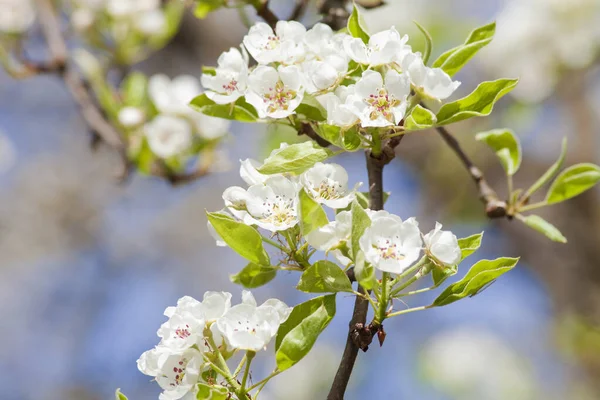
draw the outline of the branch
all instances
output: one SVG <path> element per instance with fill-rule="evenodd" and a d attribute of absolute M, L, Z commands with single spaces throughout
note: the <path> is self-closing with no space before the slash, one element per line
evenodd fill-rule
<path fill-rule="evenodd" d="M 272 29 L 275 29 L 277 23 L 279 19 L 272 11 L 269 7 L 270 0 L 253 0 L 252 4 L 256 10 L 258 16 L 262 18 Z"/>
<path fill-rule="evenodd" d="M 324 147 L 328 147 L 332 144 L 331 143 L 317 134 L 311 125 L 308 123 L 303 122 L 298 133 L 299 137 L 301 135 L 305 135 L 316 142 L 319 146 Z"/>
<path fill-rule="evenodd" d="M 301 19 L 304 15 L 306 11 L 306 8 L 309 2 L 309 0 L 296 0 L 296 5 L 292 13 L 288 19 L 289 20 L 297 20 Z"/>
<path fill-rule="evenodd" d="M 476 166 L 473 163 L 460 146 L 458 142 L 446 128 L 442 127 L 437 127 L 436 129 L 450 148 L 454 151 L 461 161 L 477 186 L 481 199 L 485 206 L 485 212 L 489 218 L 502 218 L 507 216 L 507 205 L 505 201 L 500 200 L 494 189 L 489 185 L 480 169 Z"/>
<path fill-rule="evenodd" d="M 330 26 L 332 29 L 337 31 L 346 27 L 348 19 L 351 16 L 346 8 L 346 0 L 325 0 L 319 9 L 319 11 L 323 16 L 322 22 Z"/>

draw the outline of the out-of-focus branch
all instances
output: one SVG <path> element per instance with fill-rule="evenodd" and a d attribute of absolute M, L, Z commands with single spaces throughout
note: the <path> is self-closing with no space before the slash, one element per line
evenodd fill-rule
<path fill-rule="evenodd" d="M 304 15 L 309 2 L 309 0 L 296 0 L 296 5 L 292 13 L 288 19 L 289 20 L 301 20 Z"/>
<path fill-rule="evenodd" d="M 270 0 L 253 0 L 252 3 L 256 11 L 258 16 L 262 18 L 267 24 L 271 26 L 274 30 L 279 19 L 273 12 L 269 7 Z"/>
<path fill-rule="evenodd" d="M 442 127 L 437 127 L 436 129 L 450 148 L 455 152 L 467 170 L 479 190 L 480 198 L 485 205 L 485 209 L 486 213 L 489 218 L 502 218 L 507 216 L 507 205 L 505 201 L 500 200 L 494 189 L 489 185 L 480 169 L 476 166 L 473 163 L 463 150 L 458 142 L 446 128 Z"/>
<path fill-rule="evenodd" d="M 324 1 L 319 8 L 319 12 L 324 15 L 323 16 L 322 22 L 330 26 L 334 30 L 339 30 L 346 27 L 348 19 L 350 15 L 346 7 L 346 0 L 324 0 Z"/>

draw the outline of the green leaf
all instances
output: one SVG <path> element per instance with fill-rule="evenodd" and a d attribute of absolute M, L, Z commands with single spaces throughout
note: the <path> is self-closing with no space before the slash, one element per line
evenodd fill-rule
<path fill-rule="evenodd" d="M 359 241 L 362 236 L 367 228 L 371 226 L 371 220 L 369 216 L 363 208 L 359 204 L 355 199 L 351 206 L 352 221 L 351 236 L 351 246 L 352 254 L 357 255 L 360 249 Z"/>
<path fill-rule="evenodd" d="M 422 57 L 424 63 L 426 66 L 428 62 L 430 57 L 433 45 L 433 41 L 431 36 L 429 32 L 421 25 L 418 22 L 414 21 L 413 22 L 423 34 L 425 38 L 425 48 Z"/>
<path fill-rule="evenodd" d="M 229 392 L 227 388 L 216 384 L 212 385 L 207 384 L 203 383 L 198 383 L 198 391 L 196 397 L 197 400 L 227 400 L 228 398 Z"/>
<path fill-rule="evenodd" d="M 563 138 L 561 146 L 561 152 L 558 159 L 526 192 L 523 198 L 527 199 L 531 197 L 534 193 L 547 183 L 555 176 L 562 167 L 566 156 L 567 148 L 567 139 Z"/>
<path fill-rule="evenodd" d="M 148 86 L 148 79 L 143 73 L 137 72 L 132 72 L 124 80 L 122 84 L 121 89 L 124 104 L 129 106 L 140 107 L 145 106 L 148 100 L 147 88 Z"/>
<path fill-rule="evenodd" d="M 317 261 L 317 262 L 304 271 L 296 288 L 297 290 L 309 293 L 354 292 L 351 283 L 345 272 L 336 264 L 326 260 Z"/>
<path fill-rule="evenodd" d="M 508 129 L 496 129 L 485 132 L 478 133 L 476 136 L 476 140 L 484 142 L 494 150 L 499 158 L 507 174 L 512 176 L 517 172 L 520 166 L 522 158 L 521 151 L 521 146 L 517 137 L 513 131 Z"/>
<path fill-rule="evenodd" d="M 321 332 L 325 329 L 336 313 L 335 294 L 331 295 L 321 296 L 295 306 L 287 320 L 281 324 L 277 333 L 275 347 L 277 368 L 281 371 L 289 368 L 294 365 L 304 357 L 310 350 L 313 346 Z"/>
<path fill-rule="evenodd" d="M 370 37 L 362 25 L 362 18 L 355 4 L 354 3 L 352 13 L 348 20 L 347 28 L 351 36 L 356 38 L 360 38 L 366 45 L 369 41 Z"/>
<path fill-rule="evenodd" d="M 121 393 L 120 389 L 117 389 L 115 393 L 115 400 L 128 400 L 128 399 L 125 395 Z"/>
<path fill-rule="evenodd" d="M 433 67 L 442 69 L 451 76 L 455 74 L 482 48 L 491 42 L 495 33 L 496 23 L 494 22 L 478 28 L 471 32 L 465 43 L 461 45 L 449 50 L 444 53 L 433 63 Z"/>
<path fill-rule="evenodd" d="M 434 285 L 438 286 L 442 284 L 446 280 L 450 277 L 456 274 L 458 270 L 457 266 L 446 266 L 442 267 L 438 266 L 433 266 L 432 273 L 432 278 Z"/>
<path fill-rule="evenodd" d="M 217 104 L 208 98 L 205 93 L 191 100 L 190 105 L 193 109 L 206 115 L 231 120 L 235 120 L 243 122 L 256 122 L 258 119 L 258 115 L 254 107 L 245 101 L 244 97 L 240 97 L 235 103 L 229 104 Z"/>
<path fill-rule="evenodd" d="M 262 166 L 258 168 L 259 172 L 265 174 L 272 174 L 288 172 L 300 173 L 311 167 L 317 162 L 321 162 L 332 156 L 333 152 L 326 148 L 321 147 L 313 141 L 309 141 L 291 145 L 275 151 L 267 158 Z"/>
<path fill-rule="evenodd" d="M 553 241 L 562 243 L 566 243 L 568 241 L 557 228 L 542 218 L 536 215 L 523 216 L 519 215 L 516 217 L 527 225 L 537 231 L 543 234 Z"/>
<path fill-rule="evenodd" d="M 499 258 L 495 260 L 482 260 L 476 263 L 462 279 L 446 288 L 434 301 L 432 306 L 442 306 L 447 305 L 464 298 L 468 296 L 471 297 L 477 294 L 490 284 L 501 275 L 513 269 L 520 258 Z"/>
<path fill-rule="evenodd" d="M 238 273 L 230 276 L 230 280 L 234 283 L 239 284 L 248 289 L 256 288 L 264 285 L 275 278 L 277 271 L 275 268 L 258 265 L 253 263 L 250 263 Z"/>
<path fill-rule="evenodd" d="M 547 204 L 555 204 L 572 198 L 586 191 L 591 188 L 600 181 L 600 167 L 594 164 L 588 163 L 580 163 L 572 166 L 564 170 L 555 180 L 547 193 L 546 200 Z"/>
<path fill-rule="evenodd" d="M 468 237 L 458 239 L 458 243 L 460 248 L 461 248 L 462 254 L 461 262 L 463 260 L 472 254 L 477 250 L 478 250 L 481 245 L 482 240 L 484 232 L 480 232 L 482 233 L 472 235 Z"/>
<path fill-rule="evenodd" d="M 518 79 L 501 79 L 494 81 L 487 81 L 482 83 L 470 94 L 463 98 L 447 104 L 443 105 L 437 115 L 437 125 L 445 125 L 474 117 L 487 116 L 491 113 L 496 102 L 505 95 L 514 89 L 518 82 Z"/>
<path fill-rule="evenodd" d="M 195 9 L 194 14 L 197 18 L 202 19 L 206 18 L 210 12 L 212 12 L 220 8 L 224 5 L 224 0 L 199 0 Z"/>
<path fill-rule="evenodd" d="M 371 264 L 366 262 L 364 254 L 361 250 L 355 256 L 355 262 L 354 271 L 356 280 L 364 289 L 369 290 L 373 289 L 377 282 L 374 268 Z"/>
<path fill-rule="evenodd" d="M 262 237 L 258 231 L 252 227 L 244 224 L 220 213 L 206 213 L 209 221 L 219 235 L 227 245 L 240 255 L 255 264 L 265 266 L 270 266 L 270 259 L 263 246 Z"/>
<path fill-rule="evenodd" d="M 347 151 L 353 152 L 361 148 L 362 143 L 361 136 L 357 125 L 347 130 L 341 130 L 342 147 Z"/>
<path fill-rule="evenodd" d="M 316 126 L 315 130 L 318 135 L 326 140 L 331 143 L 337 145 L 341 147 L 342 140 L 341 136 L 342 136 L 341 128 L 337 126 L 321 123 Z"/>
<path fill-rule="evenodd" d="M 410 131 L 421 130 L 430 128 L 435 125 L 436 121 L 437 121 L 436 116 L 433 112 L 425 108 L 420 105 L 416 105 L 411 112 L 406 118 L 404 123 L 404 127 L 406 131 Z"/>
<path fill-rule="evenodd" d="M 303 98 L 302 102 L 296 109 L 296 113 L 304 115 L 308 120 L 319 121 L 319 122 L 327 120 L 327 113 L 323 106 L 317 101 L 315 97 L 309 94 L 305 94 Z"/>
<path fill-rule="evenodd" d="M 301 231 L 304 236 L 316 229 L 325 225 L 329 222 L 325 211 L 321 205 L 308 195 L 304 189 L 302 189 L 299 194 L 300 214 L 300 223 Z"/>

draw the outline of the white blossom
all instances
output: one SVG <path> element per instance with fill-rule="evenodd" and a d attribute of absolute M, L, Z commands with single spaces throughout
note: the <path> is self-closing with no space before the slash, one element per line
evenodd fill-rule
<path fill-rule="evenodd" d="M 461 82 L 452 80 L 450 76 L 440 68 L 430 68 L 425 66 L 420 54 L 410 53 L 404 57 L 402 63 L 403 71 L 410 77 L 411 83 L 415 86 L 415 90 L 426 97 L 438 101 L 446 99 L 451 96 L 456 89 L 460 86 Z"/>
<path fill-rule="evenodd" d="M 231 121 L 221 118 L 209 116 L 192 110 L 192 114 L 188 118 L 192 123 L 198 136 L 199 136 L 207 140 L 213 140 L 221 138 L 227 134 L 231 125 Z"/>
<path fill-rule="evenodd" d="M 253 159 L 246 159 L 244 160 L 240 160 L 241 165 L 240 168 L 240 176 L 248 185 L 252 185 L 264 183 L 269 177 L 269 175 L 262 174 L 257 170 L 262 164 L 257 161 Z"/>
<path fill-rule="evenodd" d="M 375 214 L 370 227 L 366 229 L 359 241 L 361 250 L 364 252 L 366 261 L 370 262 L 374 267 L 385 272 L 389 272 L 398 274 L 401 273 L 413 264 L 419 257 L 422 244 L 421 234 L 418 228 L 417 222 L 412 218 L 402 222 L 399 217 L 395 216 L 380 214 Z"/>
<path fill-rule="evenodd" d="M 343 42 L 349 36 L 345 34 L 334 34 L 330 27 L 322 23 L 318 23 L 305 34 L 304 41 L 307 51 L 302 67 L 306 77 L 306 88 L 307 92 L 312 93 L 325 90 L 331 87 L 347 74 L 349 58 L 344 50 Z"/>
<path fill-rule="evenodd" d="M 368 44 L 366 44 L 359 38 L 347 37 L 344 43 L 344 47 L 349 57 L 357 63 L 366 65 L 375 66 L 387 64 L 393 62 L 403 53 L 410 51 L 410 47 L 406 46 L 408 38 L 405 34 L 402 38 L 393 26 L 392 28 L 375 34 L 370 37 Z"/>
<path fill-rule="evenodd" d="M 218 65 L 215 75 L 203 74 L 201 78 L 202 85 L 207 89 L 206 94 L 208 98 L 219 104 L 226 104 L 234 102 L 240 97 L 243 96 L 247 86 L 248 74 L 248 59 L 246 54 L 242 54 L 237 48 L 231 48 L 230 50 L 221 54 L 217 61 Z"/>
<path fill-rule="evenodd" d="M 35 20 L 35 10 L 31 0 L 0 0 L 0 32 L 18 34 L 23 33 L 29 29 Z"/>
<path fill-rule="evenodd" d="M 344 241 L 346 241 L 350 238 L 352 223 L 352 216 L 350 211 L 343 211 L 336 214 L 335 220 L 330 222 L 327 224 L 312 231 L 305 236 L 306 241 L 313 247 L 322 251 L 328 251 Z"/>
<path fill-rule="evenodd" d="M 148 35 L 156 35 L 161 33 L 164 29 L 166 25 L 166 17 L 163 11 L 159 9 L 154 9 L 142 13 L 133 20 L 136 28 L 142 33 Z"/>
<path fill-rule="evenodd" d="M 407 97 L 410 93 L 410 83 L 407 74 L 400 74 L 394 70 L 390 70 L 386 73 L 385 82 L 380 73 L 370 70 L 366 70 L 363 74 L 361 78 L 355 86 L 355 94 L 348 96 L 346 103 L 348 109 L 356 115 L 361 121 L 362 127 L 382 127 L 396 125 L 402 120 L 407 108 Z"/>
<path fill-rule="evenodd" d="M 452 266 L 458 264 L 462 257 L 462 252 L 459 246 L 457 237 L 451 231 L 442 231 L 442 224 L 436 222 L 435 228 L 423 237 L 426 251 L 428 255 L 438 262 L 446 266 Z"/>
<path fill-rule="evenodd" d="M 280 66 L 276 69 L 268 66 L 258 66 L 250 75 L 248 79 L 248 90 L 246 93 L 246 98 L 247 102 L 253 105 L 257 111 L 260 118 L 285 118 L 294 113 L 294 110 L 301 104 L 304 94 L 304 89 L 301 71 L 298 66 Z"/>
<path fill-rule="evenodd" d="M 172 114 L 180 116 L 185 115 L 189 115 L 195 112 L 189 106 L 189 102 L 202 92 L 200 85 L 199 80 L 190 75 L 181 75 L 171 79 L 167 76 L 163 74 L 158 74 L 150 77 L 148 85 L 148 90 L 150 98 L 159 111 L 166 114 Z"/>
<path fill-rule="evenodd" d="M 133 17 L 141 13 L 154 10 L 160 7 L 160 0 L 107 0 L 106 9 L 110 15 L 117 18 L 122 17 Z"/>
<path fill-rule="evenodd" d="M 350 109 L 345 103 L 348 97 L 354 93 L 355 85 L 350 85 L 348 86 L 338 86 L 335 91 L 317 97 L 317 99 L 327 111 L 327 123 L 344 128 L 348 128 L 353 126 L 360 120 Z"/>
<path fill-rule="evenodd" d="M 243 44 L 255 60 L 260 64 L 268 64 L 274 62 L 281 62 L 287 64 L 291 64 L 304 57 L 304 49 L 302 42 L 307 29 L 300 23 L 295 21 L 280 21 L 276 23 L 275 33 L 267 23 L 260 22 L 251 27 L 248 34 L 243 38 Z"/>
<path fill-rule="evenodd" d="M 144 126 L 144 131 L 150 148 L 155 155 L 162 158 L 167 158 L 178 155 L 186 151 L 192 143 L 192 131 L 189 123 L 185 120 L 176 117 L 165 115 L 159 115 Z"/>
<path fill-rule="evenodd" d="M 244 291 L 242 296 L 243 302 L 230 308 L 225 315 L 217 320 L 217 326 L 229 345 L 234 348 L 244 350 L 257 351 L 266 347 L 270 341 L 275 335 L 281 323 L 287 319 L 292 309 L 282 302 L 276 299 L 269 299 L 260 306 L 257 306 L 255 299 L 250 292 Z"/>
<path fill-rule="evenodd" d="M 356 190 L 362 183 L 357 184 L 354 189 L 349 190 L 348 185 L 348 175 L 346 170 L 340 165 L 332 163 L 325 164 L 318 162 L 316 164 L 301 175 L 300 180 L 307 193 L 319 203 L 335 209 L 346 208 L 355 198 Z"/>
<path fill-rule="evenodd" d="M 143 110 L 137 107 L 130 106 L 126 106 L 121 109 L 118 114 L 118 119 L 121 124 L 125 127 L 129 128 L 136 127 L 140 125 L 145 122 L 145 114 Z"/>
<path fill-rule="evenodd" d="M 274 232 L 283 231 L 295 226 L 298 222 L 298 192 L 299 188 L 297 184 L 291 180 L 281 175 L 275 175 L 270 177 L 262 184 L 257 184 L 249 187 L 245 201 L 247 213 L 244 217 L 244 223 L 251 225 L 255 224 L 264 229 Z"/>

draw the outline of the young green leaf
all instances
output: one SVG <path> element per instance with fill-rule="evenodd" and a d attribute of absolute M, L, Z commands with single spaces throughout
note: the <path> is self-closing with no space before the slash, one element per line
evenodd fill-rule
<path fill-rule="evenodd" d="M 235 103 L 229 104 L 216 104 L 205 95 L 207 94 L 203 94 L 193 99 L 190 103 L 190 106 L 194 109 L 206 115 L 231 120 L 235 120 L 243 122 L 256 122 L 258 119 L 258 115 L 253 106 L 246 102 L 244 98 L 240 97 Z"/>
<path fill-rule="evenodd" d="M 572 166 L 564 170 L 555 180 L 547 193 L 546 200 L 547 204 L 555 204 L 572 198 L 586 191 L 591 188 L 600 181 L 600 167 L 594 164 L 588 163 L 580 163 Z"/>
<path fill-rule="evenodd" d="M 432 306 L 442 306 L 447 305 L 464 298 L 468 296 L 471 297 L 478 293 L 490 284 L 501 275 L 509 271 L 515 267 L 519 259 L 517 258 L 499 258 L 495 260 L 482 260 L 476 263 L 462 279 L 446 288 L 434 301 Z"/>
<path fill-rule="evenodd" d="M 444 105 L 437 114 L 437 125 L 445 125 L 474 117 L 487 116 L 491 113 L 496 102 L 505 95 L 514 89 L 518 82 L 518 79 L 500 79 L 495 81 L 487 81 L 482 83 L 470 94 L 463 98 Z"/>
<path fill-rule="evenodd" d="M 196 400 L 227 400 L 229 395 L 229 391 L 226 387 L 215 384 L 210 385 L 203 383 L 198 383 L 198 390 L 196 396 Z"/>
<path fill-rule="evenodd" d="M 528 199 L 538 190 L 552 179 L 558 172 L 561 169 L 565 159 L 567 150 L 567 139 L 563 138 L 561 146 L 561 152 L 558 159 L 526 192 L 523 197 L 524 199 Z"/>
<path fill-rule="evenodd" d="M 370 37 L 362 25 L 362 18 L 355 4 L 354 3 L 352 13 L 348 20 L 347 28 L 351 36 L 358 38 L 360 38 L 366 45 L 369 41 Z"/>
<path fill-rule="evenodd" d="M 347 130 L 342 130 L 341 133 L 342 148 L 343 148 L 347 151 L 352 152 L 357 150 L 361 148 L 362 143 L 361 138 L 358 127 L 356 126 Z"/>
<path fill-rule="evenodd" d="M 296 113 L 304 115 L 307 119 L 321 122 L 327 120 L 327 113 L 323 106 L 317 101 L 315 97 L 309 94 L 305 94 L 300 105 L 296 109 Z"/>
<path fill-rule="evenodd" d="M 374 268 L 371 264 L 366 262 L 363 251 L 359 251 L 355 256 L 355 264 L 354 271 L 356 279 L 360 286 L 367 290 L 371 290 L 376 286 L 377 281 Z"/>
<path fill-rule="evenodd" d="M 309 293 L 323 293 L 348 292 L 352 293 L 353 289 L 350 281 L 346 274 L 338 265 L 326 260 L 317 261 L 317 262 L 304 271 L 296 288 L 297 290 Z"/>
<path fill-rule="evenodd" d="M 360 249 L 359 241 L 365 231 L 371 224 L 371 220 L 369 216 L 363 208 L 359 204 L 355 199 L 351 206 L 352 221 L 351 236 L 351 246 L 352 254 L 357 255 Z"/>
<path fill-rule="evenodd" d="M 333 152 L 326 148 L 321 147 L 313 141 L 309 141 L 291 145 L 273 152 L 265 161 L 263 165 L 257 169 L 261 174 L 272 174 L 288 172 L 300 173 L 311 167 L 317 162 L 321 162 L 332 156 Z"/>
<path fill-rule="evenodd" d="M 121 393 L 120 389 L 117 389 L 115 393 L 115 400 L 128 400 L 128 399 L 125 395 Z"/>
<path fill-rule="evenodd" d="M 304 189 L 302 189 L 299 194 L 300 216 L 300 225 L 302 233 L 304 236 L 316 229 L 325 225 L 329 222 L 325 211 L 321 205 L 308 195 Z"/>
<path fill-rule="evenodd" d="M 478 250 L 481 245 L 482 239 L 484 233 L 482 231 L 481 233 L 472 235 L 468 237 L 458 239 L 458 242 L 460 249 L 461 247 L 462 255 L 461 261 L 463 260 L 472 254 L 477 250 Z"/>
<path fill-rule="evenodd" d="M 244 224 L 220 213 L 211 213 L 207 212 L 207 216 L 209 221 L 219 235 L 227 245 L 240 255 L 255 264 L 265 266 L 270 266 L 270 259 L 263 246 L 262 237 L 258 231 L 252 227 Z"/>
<path fill-rule="evenodd" d="M 479 141 L 483 141 L 495 151 L 501 162 L 507 174 L 511 176 L 517 172 L 520 166 L 522 158 L 521 151 L 521 146 L 517 137 L 513 131 L 506 129 L 496 129 L 485 132 L 478 133 L 475 138 Z"/>
<path fill-rule="evenodd" d="M 128 106 L 143 107 L 148 100 L 147 90 L 148 84 L 148 79 L 143 73 L 137 72 L 131 72 L 124 80 L 121 87 L 121 90 L 123 98 L 123 103 Z"/>
<path fill-rule="evenodd" d="M 224 0 L 199 0 L 194 10 L 194 14 L 197 18 L 202 19 L 207 18 L 208 14 L 220 8 L 224 5 Z"/>
<path fill-rule="evenodd" d="M 238 273 L 230 276 L 230 280 L 234 283 L 239 284 L 248 289 L 256 288 L 264 285 L 275 278 L 277 271 L 275 268 L 258 265 L 253 263 L 250 263 Z"/>
<path fill-rule="evenodd" d="M 420 105 L 416 105 L 413 109 L 409 115 L 405 118 L 404 127 L 406 131 L 410 131 L 421 130 L 430 128 L 435 125 L 436 121 L 437 121 L 436 116 L 433 112 L 425 108 Z"/>
<path fill-rule="evenodd" d="M 432 270 L 432 279 L 435 286 L 439 286 L 446 280 L 450 277 L 456 274 L 458 270 L 457 266 L 443 267 L 438 266 L 434 266 Z"/>
<path fill-rule="evenodd" d="M 310 350 L 323 330 L 325 329 L 336 313 L 335 294 L 330 295 L 320 296 L 295 306 L 287 320 L 281 324 L 277 333 L 275 347 L 277 368 L 282 371 L 289 368 L 294 365 L 304 357 Z"/>
<path fill-rule="evenodd" d="M 315 130 L 318 135 L 329 142 L 340 147 L 341 141 L 341 134 L 342 136 L 341 128 L 337 126 L 321 123 L 315 126 Z"/>
<path fill-rule="evenodd" d="M 478 28 L 471 32 L 465 43 L 461 45 L 449 50 L 444 53 L 433 63 L 433 67 L 442 69 L 451 76 L 455 74 L 482 48 L 491 42 L 495 33 L 496 24 L 494 22 Z"/>
<path fill-rule="evenodd" d="M 517 215 L 517 218 L 522 221 L 527 225 L 532 228 L 548 237 L 550 239 L 556 242 L 565 243 L 568 241 L 557 228 L 542 218 L 536 215 L 531 215 L 527 216 Z"/>
<path fill-rule="evenodd" d="M 422 57 L 424 63 L 426 66 L 428 62 L 430 57 L 433 45 L 433 41 L 431 36 L 429 32 L 421 25 L 418 22 L 414 21 L 413 22 L 417 27 L 423 34 L 425 38 L 425 48 L 423 52 Z"/>

